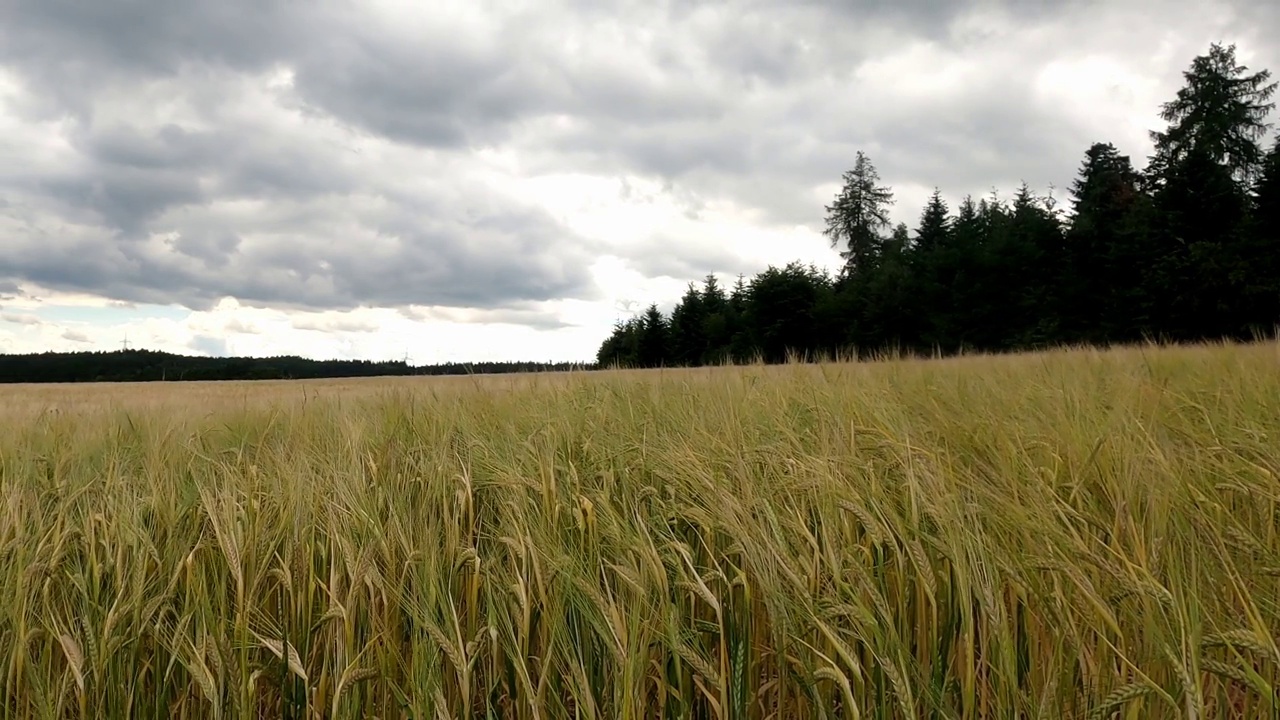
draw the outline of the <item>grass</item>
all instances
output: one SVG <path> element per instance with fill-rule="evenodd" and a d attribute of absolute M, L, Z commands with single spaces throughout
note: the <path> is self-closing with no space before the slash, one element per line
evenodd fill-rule
<path fill-rule="evenodd" d="M 17 386 L 4 389 L 0 463 L 0 718 L 449 718 L 1277 718 L 1280 681 L 1280 347 L 1258 345 L 1059 352 L 1001 358 L 491 378 L 197 385 Z"/>

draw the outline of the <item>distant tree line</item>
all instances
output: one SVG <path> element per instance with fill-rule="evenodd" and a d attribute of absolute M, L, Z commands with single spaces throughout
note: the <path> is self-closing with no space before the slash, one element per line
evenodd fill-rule
<path fill-rule="evenodd" d="M 1024 184 L 1010 199 L 965 197 L 954 213 L 936 190 L 913 228 L 889 223 L 892 189 L 882 185 L 870 159 L 860 152 L 827 214 L 825 233 L 845 261 L 836 276 L 795 263 L 765 271 L 726 290 L 710 275 L 699 288 L 693 284 L 668 316 L 652 304 L 642 315 L 618 324 L 597 352 L 597 364 L 642 367 L 693 365 L 760 359 L 777 363 L 793 355 L 810 357 L 888 351 L 925 354 L 1028 349 L 1065 344 L 1101 345 L 1149 340 L 1180 342 L 1273 336 L 1280 318 L 1280 140 L 1263 148 L 1275 87 L 1267 70 L 1251 73 L 1236 60 L 1235 46 L 1214 45 L 1184 72 L 1185 86 L 1161 110 L 1167 129 L 1152 133 L 1155 151 L 1141 172 L 1109 142 L 1089 147 L 1070 190 L 1074 208 L 1066 214 L 1050 196 L 1038 196 Z"/>
<path fill-rule="evenodd" d="M 207 357 L 187 356 L 147 350 L 126 350 L 107 352 L 45 353 L 21 355 L 0 355 L 0 383 L 99 382 L 300 379 L 383 376 L 444 375 L 554 371 L 589 369 L 589 365 L 570 363 L 497 362 L 451 363 L 430 366 L 414 367 L 402 361 L 316 360 L 292 356 L 260 358 L 246 357 Z"/>

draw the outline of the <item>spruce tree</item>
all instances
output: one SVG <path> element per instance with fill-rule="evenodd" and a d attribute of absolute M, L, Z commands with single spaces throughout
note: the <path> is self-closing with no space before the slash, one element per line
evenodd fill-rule
<path fill-rule="evenodd" d="M 980 305 L 983 301 L 984 257 L 987 234 L 978 203 L 970 196 L 966 196 L 959 205 L 953 226 L 951 242 L 954 249 L 950 265 L 951 275 L 950 296 L 942 315 L 945 320 L 946 331 L 940 344 L 945 351 L 952 352 L 964 349 L 977 349 L 981 348 Z"/>
<path fill-rule="evenodd" d="M 690 283 L 685 294 L 672 312 L 670 320 L 670 337 L 671 347 L 670 356 L 673 364 L 679 366 L 696 366 L 701 364 L 703 355 L 706 349 L 706 341 L 704 325 L 705 316 L 701 293 L 694 284 Z"/>
<path fill-rule="evenodd" d="M 1247 293 L 1247 302 L 1252 311 L 1249 319 L 1252 330 L 1272 337 L 1280 328 L 1280 138 L 1277 138 L 1263 163 L 1253 194 L 1252 216 L 1247 253 L 1247 264 L 1255 271 Z"/>
<path fill-rule="evenodd" d="M 864 346 L 877 349 L 910 351 L 918 345 L 921 333 L 917 325 L 918 297 L 914 295 L 908 256 L 912 248 L 909 229 L 905 223 L 899 223 L 884 244 L 881 259 L 874 269 L 861 278 L 863 311 L 860 320 L 859 341 Z"/>
<path fill-rule="evenodd" d="M 1161 117 L 1169 123 L 1168 129 L 1151 134 L 1156 145 L 1148 175 L 1155 192 L 1160 253 L 1154 260 L 1148 284 L 1153 293 L 1153 318 L 1159 332 L 1175 340 L 1199 340 L 1223 337 L 1245 338 L 1251 330 L 1250 287 L 1258 283 L 1256 268 L 1251 267 L 1248 243 L 1249 183 L 1260 168 L 1264 154 L 1259 142 L 1268 126 L 1264 119 L 1275 104 L 1268 102 L 1276 87 L 1265 70 L 1250 74 L 1236 60 L 1234 46 L 1212 45 L 1207 55 L 1196 57 L 1184 75 L 1186 83 L 1174 100 L 1163 105 Z"/>
<path fill-rule="evenodd" d="M 1148 301 L 1143 289 L 1150 259 L 1145 221 L 1146 196 L 1140 190 L 1140 178 L 1129 157 L 1121 154 L 1111 143 L 1095 143 L 1089 149 L 1071 189 L 1075 211 L 1066 237 L 1066 253 L 1060 280 L 1063 322 L 1062 339 L 1067 342 L 1103 343 L 1138 341 L 1149 328 L 1145 316 Z"/>
<path fill-rule="evenodd" d="M 938 351 L 948 346 L 947 328 L 956 269 L 955 251 L 952 245 L 952 222 L 948 207 L 936 188 L 922 212 L 916 231 L 915 246 L 909 258 L 912 293 L 917 300 L 919 327 L 918 348 L 928 351 Z"/>
<path fill-rule="evenodd" d="M 1237 61 L 1235 46 L 1214 43 L 1206 55 L 1197 56 L 1184 73 L 1185 84 L 1174 99 L 1163 104 L 1160 117 L 1169 124 L 1167 130 L 1150 133 L 1157 149 L 1153 165 L 1159 174 L 1169 172 L 1198 154 L 1227 168 L 1239 182 L 1249 182 L 1261 166 L 1264 153 L 1258 142 L 1265 136 L 1269 126 L 1265 119 L 1276 104 L 1268 101 L 1277 88 L 1268 69 L 1248 74 L 1248 68 Z"/>
<path fill-rule="evenodd" d="M 825 234 L 829 239 L 833 248 L 844 248 L 839 252 L 845 261 L 844 272 L 850 274 L 875 267 L 883 243 L 879 232 L 889 226 L 888 208 L 894 203 L 891 188 L 880 185 L 878 173 L 866 155 L 858 151 L 854 168 L 843 175 L 843 189 L 831 205 L 826 206 L 827 213 Z"/>
<path fill-rule="evenodd" d="M 1036 195 L 1024 182 L 1015 196 L 1012 206 L 1001 274 L 1006 276 L 1014 294 L 1010 309 L 1019 314 L 1010 331 L 1011 347 L 1029 347 L 1044 346 L 1055 342 L 1060 334 L 1062 307 L 1060 280 L 1065 257 L 1063 242 L 1063 226 L 1051 196 Z"/>
<path fill-rule="evenodd" d="M 926 253 L 935 251 L 946 247 L 950 235 L 951 225 L 948 207 L 939 190 L 935 189 L 922 213 L 916 233 L 916 242 L 919 250 Z"/>
<path fill-rule="evenodd" d="M 670 345 L 669 325 L 666 319 L 659 310 L 656 304 L 651 304 L 640 319 L 638 336 L 637 363 L 640 367 L 651 368 L 666 366 L 672 364 Z"/>
<path fill-rule="evenodd" d="M 733 322 L 732 313 L 725 293 L 714 275 L 709 274 L 705 277 L 701 297 L 703 313 L 703 333 L 706 342 L 700 364 L 720 364 L 731 357 L 730 350 Z"/>

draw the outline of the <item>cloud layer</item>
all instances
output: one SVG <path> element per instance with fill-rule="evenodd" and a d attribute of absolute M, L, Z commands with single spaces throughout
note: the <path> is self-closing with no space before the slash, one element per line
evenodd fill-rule
<path fill-rule="evenodd" d="M 495 0 L 418 3 L 407 0 L 138 0 L 86 4 L 75 0 L 10 0 L 0 21 L 0 297 L 61 293 L 210 312 L 229 296 L 241 307 L 309 314 L 291 325 L 299 333 L 367 332 L 368 317 L 318 327 L 312 315 L 368 308 L 402 309 L 395 317 L 454 321 L 554 332 L 575 325 L 561 312 L 565 302 L 595 303 L 589 321 L 602 337 L 617 303 L 660 301 L 706 272 L 734 275 L 788 259 L 834 262 L 820 235 L 822 209 L 857 150 L 866 150 L 900 198 L 894 217 L 911 222 L 934 185 L 953 199 L 1026 182 L 1039 189 L 1068 184 L 1088 143 L 1109 139 L 1141 161 L 1161 103 L 1173 96 L 1189 61 L 1214 41 L 1237 42 L 1248 65 L 1280 69 L 1279 10 L 1266 0 L 1002 2 L 778 0 L 615 2 Z M 84 330 L 68 329 L 51 342 L 85 344 Z M 226 347 L 225 336 L 197 334 L 205 351 Z"/>

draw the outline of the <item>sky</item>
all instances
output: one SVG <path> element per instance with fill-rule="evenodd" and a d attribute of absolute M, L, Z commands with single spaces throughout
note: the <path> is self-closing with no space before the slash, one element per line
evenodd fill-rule
<path fill-rule="evenodd" d="M 410 360 L 415 365 L 468 360 L 590 361 L 615 322 L 654 304 L 669 310 L 690 283 L 712 273 L 725 282 L 794 260 L 835 269 L 840 259 L 822 234 L 825 210 L 861 149 L 894 191 L 893 220 L 913 225 L 935 186 L 953 206 L 965 195 L 1012 194 L 1021 183 L 1064 200 L 1089 144 L 1110 141 L 1144 167 L 1160 107 L 1181 88 L 1183 71 L 1214 42 L 1235 43 L 1243 64 L 1280 73 L 1280 4 L 1269 0 L 1011 0 L 431 0 L 0 0 L 0 353 L 112 349 L 128 346 L 190 354 Z"/>

